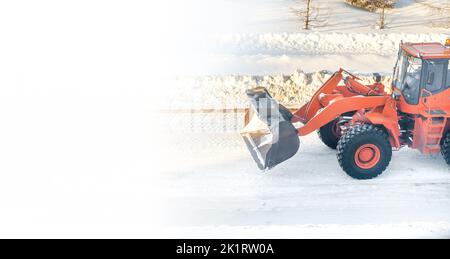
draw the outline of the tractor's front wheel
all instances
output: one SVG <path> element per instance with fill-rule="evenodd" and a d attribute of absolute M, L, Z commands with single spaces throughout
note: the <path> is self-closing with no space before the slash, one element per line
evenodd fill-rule
<path fill-rule="evenodd" d="M 387 167 L 390 162 L 392 154 L 392 148 L 389 142 L 388 135 L 383 129 L 369 124 L 363 124 L 361 125 L 357 125 L 349 129 L 340 139 L 337 146 L 337 156 L 339 164 L 346 173 L 353 178 L 362 180 L 365 179 L 371 179 L 380 175 Z"/>
<path fill-rule="evenodd" d="M 341 136 L 341 131 L 340 127 L 338 123 L 338 119 L 336 119 L 323 126 L 317 131 L 320 139 L 321 139 L 323 143 L 332 149 L 336 149 L 337 147 L 338 142 Z"/>

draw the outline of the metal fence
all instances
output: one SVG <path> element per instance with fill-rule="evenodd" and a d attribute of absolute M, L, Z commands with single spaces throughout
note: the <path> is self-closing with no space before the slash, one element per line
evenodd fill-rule
<path fill-rule="evenodd" d="M 164 110 L 163 113 L 166 118 L 164 125 L 166 129 L 173 130 L 181 129 L 190 133 L 236 133 L 245 126 L 246 116 L 248 109 L 237 109 L 180 109 Z"/>
<path fill-rule="evenodd" d="M 232 109 L 177 109 L 163 110 L 162 113 L 166 119 L 164 121 L 164 127 L 169 130 L 176 131 L 185 131 L 191 133 L 237 133 L 246 125 L 249 120 L 249 108 L 234 108 Z M 292 108 L 289 110 L 294 111 L 298 108 Z"/>

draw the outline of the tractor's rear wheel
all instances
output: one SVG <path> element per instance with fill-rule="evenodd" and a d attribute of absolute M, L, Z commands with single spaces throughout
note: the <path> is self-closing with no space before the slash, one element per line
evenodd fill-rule
<path fill-rule="evenodd" d="M 441 154 L 442 154 L 444 159 L 449 166 L 450 164 L 450 130 L 444 137 L 444 138 L 441 144 Z"/>
<path fill-rule="evenodd" d="M 383 129 L 369 124 L 364 124 L 360 125 L 357 125 L 349 129 L 340 139 L 337 146 L 337 156 L 339 164 L 346 173 L 353 178 L 362 180 L 375 178 L 381 174 L 386 169 L 390 162 L 392 155 L 392 148 L 389 142 L 388 135 Z"/>
<path fill-rule="evenodd" d="M 323 126 L 317 131 L 320 139 L 321 139 L 324 144 L 333 149 L 336 149 L 337 147 L 338 142 L 341 136 L 341 130 L 338 124 L 338 119 L 336 119 Z"/>

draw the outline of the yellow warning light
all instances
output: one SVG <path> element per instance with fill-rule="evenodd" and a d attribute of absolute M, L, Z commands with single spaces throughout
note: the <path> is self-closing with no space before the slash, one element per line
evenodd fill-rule
<path fill-rule="evenodd" d="M 450 38 L 448 38 L 447 40 L 446 38 L 445 45 L 446 47 L 450 47 Z"/>

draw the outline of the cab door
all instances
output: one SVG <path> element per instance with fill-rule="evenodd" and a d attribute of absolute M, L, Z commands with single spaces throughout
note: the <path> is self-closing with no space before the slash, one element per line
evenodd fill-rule
<path fill-rule="evenodd" d="M 424 66 L 422 71 L 421 88 L 421 95 L 419 105 L 419 112 L 420 116 L 416 117 L 414 129 L 413 147 L 419 149 L 422 153 L 427 154 L 438 153 L 440 150 L 440 141 L 445 130 L 449 109 L 449 89 L 446 78 L 448 73 L 448 60 L 424 60 Z"/>
<path fill-rule="evenodd" d="M 445 108 L 449 106 L 449 93 L 448 91 L 450 82 L 446 82 L 448 71 L 448 66 L 449 62 L 445 59 L 438 59 L 436 60 L 424 60 L 424 67 L 422 76 L 421 89 L 421 102 L 422 110 L 428 114 L 432 116 L 436 116 L 440 115 L 445 116 L 447 108 Z"/>

